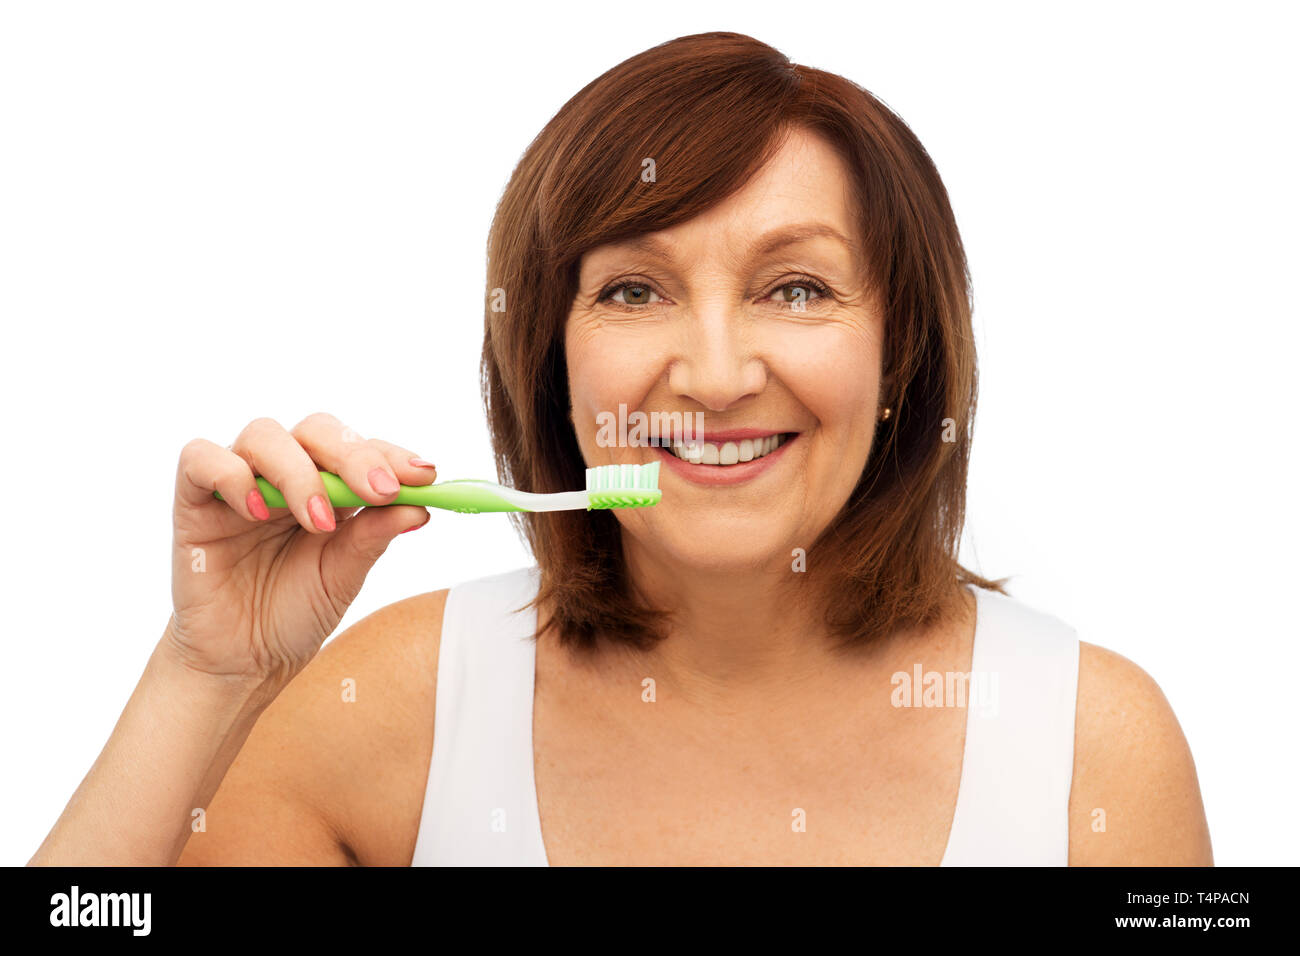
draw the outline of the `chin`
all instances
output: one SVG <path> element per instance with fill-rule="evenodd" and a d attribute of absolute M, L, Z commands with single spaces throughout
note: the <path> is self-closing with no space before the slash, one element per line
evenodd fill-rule
<path fill-rule="evenodd" d="M 654 560 L 687 574 L 693 571 L 702 573 L 753 572 L 780 567 L 790 571 L 792 560 L 791 552 L 795 547 L 789 535 L 772 526 L 771 519 L 760 516 L 738 525 L 733 519 L 715 516 L 687 522 L 674 523 L 665 535 L 657 535 L 650 531 L 638 532 L 638 547 Z"/>

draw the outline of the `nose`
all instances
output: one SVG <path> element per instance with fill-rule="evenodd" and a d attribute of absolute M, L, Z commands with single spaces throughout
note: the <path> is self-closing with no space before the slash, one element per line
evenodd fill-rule
<path fill-rule="evenodd" d="M 711 411 L 722 411 L 744 398 L 759 394 L 767 384 L 767 366 L 755 348 L 742 310 L 727 308 L 719 303 L 697 309 L 682 323 L 683 332 L 678 339 L 678 348 L 669 369 L 668 385 L 675 395 L 692 399 Z"/>

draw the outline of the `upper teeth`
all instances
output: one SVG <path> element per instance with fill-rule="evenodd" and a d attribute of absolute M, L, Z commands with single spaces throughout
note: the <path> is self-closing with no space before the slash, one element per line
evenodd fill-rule
<path fill-rule="evenodd" d="M 733 465 L 739 462 L 747 462 L 767 455 L 785 442 L 785 435 L 770 435 L 764 438 L 748 439 L 719 443 L 704 441 L 687 441 L 675 440 L 671 446 L 671 451 L 681 459 L 694 464 L 723 465 Z"/>

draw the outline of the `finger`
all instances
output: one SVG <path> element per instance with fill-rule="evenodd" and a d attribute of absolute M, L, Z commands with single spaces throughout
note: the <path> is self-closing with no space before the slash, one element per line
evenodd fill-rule
<path fill-rule="evenodd" d="M 232 451 L 249 463 L 256 474 L 263 477 L 281 492 L 289 509 L 301 525 L 311 533 L 330 532 L 336 528 L 336 519 L 317 466 L 310 455 L 279 423 L 269 418 L 259 418 L 248 424 L 232 445 Z"/>
<path fill-rule="evenodd" d="M 197 438 L 188 443 L 182 450 L 178 464 L 177 493 L 179 499 L 191 506 L 201 506 L 215 501 L 212 492 L 219 492 L 225 505 L 249 521 L 269 520 L 270 512 L 256 484 L 254 474 L 247 461 L 232 451 L 205 439 Z"/>
<path fill-rule="evenodd" d="M 432 483 L 437 477 L 436 466 L 417 455 L 409 449 L 381 439 L 369 439 L 370 443 L 382 452 L 402 484 L 414 486 Z"/>
<path fill-rule="evenodd" d="M 326 413 L 317 413 L 307 417 L 292 429 L 292 435 L 321 467 L 338 475 L 350 489 L 370 505 L 387 505 L 398 493 L 400 482 L 387 458 L 380 449 L 351 430 L 335 417 Z"/>

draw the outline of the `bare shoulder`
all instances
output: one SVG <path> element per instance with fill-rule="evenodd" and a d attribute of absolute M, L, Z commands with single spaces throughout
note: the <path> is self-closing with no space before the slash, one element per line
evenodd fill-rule
<path fill-rule="evenodd" d="M 1210 838 L 1192 754 L 1173 710 L 1156 682 L 1143 669 L 1118 653 L 1080 641 L 1073 783 L 1069 805 L 1070 865 L 1102 865 L 1207 866 L 1213 864 Z"/>
<path fill-rule="evenodd" d="M 437 664 L 446 589 L 414 596 L 380 608 L 332 639 L 262 714 L 205 812 L 205 830 L 191 836 L 179 863 L 198 865 L 334 864 L 407 865 L 412 858 L 432 746 Z"/>

